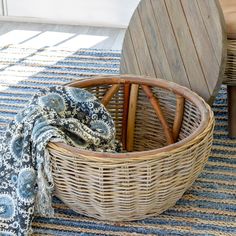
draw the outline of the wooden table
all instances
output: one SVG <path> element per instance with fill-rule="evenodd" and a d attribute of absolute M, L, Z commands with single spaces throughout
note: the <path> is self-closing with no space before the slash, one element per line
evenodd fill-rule
<path fill-rule="evenodd" d="M 210 104 L 213 102 L 222 82 L 226 57 L 226 38 L 223 15 L 218 0 L 142 0 L 139 4 L 133 15 L 125 35 L 122 51 L 121 65 L 120 70 L 121 74 L 130 74 L 147 75 L 157 78 L 161 78 L 178 83 L 191 89 L 203 97 Z"/>

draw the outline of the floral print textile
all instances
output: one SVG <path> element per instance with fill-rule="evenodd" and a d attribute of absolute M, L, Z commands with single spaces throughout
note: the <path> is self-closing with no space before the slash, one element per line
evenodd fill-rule
<path fill-rule="evenodd" d="M 114 123 L 110 115 L 105 108 L 97 99 L 94 95 L 82 89 L 59 86 L 42 90 L 34 96 L 28 107 L 21 111 L 10 124 L 4 135 L 0 139 L 0 235 L 6 236 L 19 235 L 27 235 L 31 232 L 30 227 L 34 212 L 36 211 L 43 215 L 49 215 L 53 214 L 53 210 L 51 206 L 51 198 L 54 187 L 49 154 L 47 147 L 48 141 L 55 141 L 62 142 L 84 149 L 100 151 L 118 151 L 119 145 L 115 140 L 115 128 Z"/>

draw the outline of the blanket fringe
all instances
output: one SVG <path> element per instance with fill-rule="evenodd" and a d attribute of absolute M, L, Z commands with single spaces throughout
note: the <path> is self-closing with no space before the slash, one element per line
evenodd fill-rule
<path fill-rule="evenodd" d="M 35 207 L 35 211 L 40 214 L 44 216 L 50 216 L 54 215 L 54 210 L 52 207 L 52 195 L 54 188 L 53 180 L 51 172 L 50 163 L 50 157 L 49 153 L 47 149 L 45 149 L 45 163 L 42 163 L 39 168 L 37 172 L 37 182 L 38 188 L 36 196 Z"/>

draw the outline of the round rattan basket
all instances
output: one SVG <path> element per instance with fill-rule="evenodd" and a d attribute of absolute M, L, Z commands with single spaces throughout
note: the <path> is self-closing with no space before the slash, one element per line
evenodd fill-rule
<path fill-rule="evenodd" d="M 143 77 L 123 75 L 125 76 L 106 76 L 80 80 L 68 85 L 71 86 L 84 88 L 96 95 L 109 110 L 116 124 L 117 138 L 123 142 L 124 153 L 101 153 L 85 150 L 80 150 L 62 143 L 49 143 L 49 149 L 55 186 L 55 195 L 76 212 L 102 220 L 117 221 L 129 221 L 141 219 L 159 214 L 174 205 L 195 180 L 204 167 L 210 153 L 213 136 L 214 118 L 211 109 L 199 96 L 188 89 L 171 82 Z"/>
<path fill-rule="evenodd" d="M 228 85 L 232 85 L 235 86 L 236 84 L 236 40 L 234 39 L 228 39 L 227 56 L 227 60 L 225 72 L 224 76 L 224 80 L 223 82 Z"/>

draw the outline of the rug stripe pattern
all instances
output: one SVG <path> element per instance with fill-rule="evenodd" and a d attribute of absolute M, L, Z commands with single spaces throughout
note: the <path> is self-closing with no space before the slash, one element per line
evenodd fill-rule
<path fill-rule="evenodd" d="M 223 85 L 214 104 L 213 108 L 216 118 L 216 127 L 214 133 L 214 141 L 212 153 L 207 164 L 202 173 L 191 188 L 189 189 L 173 208 L 158 216 L 140 221 L 116 223 L 100 221 L 80 215 L 72 211 L 59 200 L 55 198 L 54 201 L 55 215 L 51 218 L 47 218 L 36 216 L 33 223 L 34 231 L 34 235 L 56 235 L 61 236 L 88 235 L 138 235 L 201 235 L 236 235 L 236 140 L 227 138 L 227 105 L 226 91 Z M 18 46 L 11 45 L 0 48 L 0 135 L 5 131 L 6 126 L 23 107 L 26 106 L 31 96 L 40 88 L 66 83 L 84 77 L 88 77 L 99 74 L 117 74 L 119 71 L 120 55 L 120 51 L 106 51 L 85 49 L 77 51 L 61 50 L 54 48 L 26 48 Z"/>

